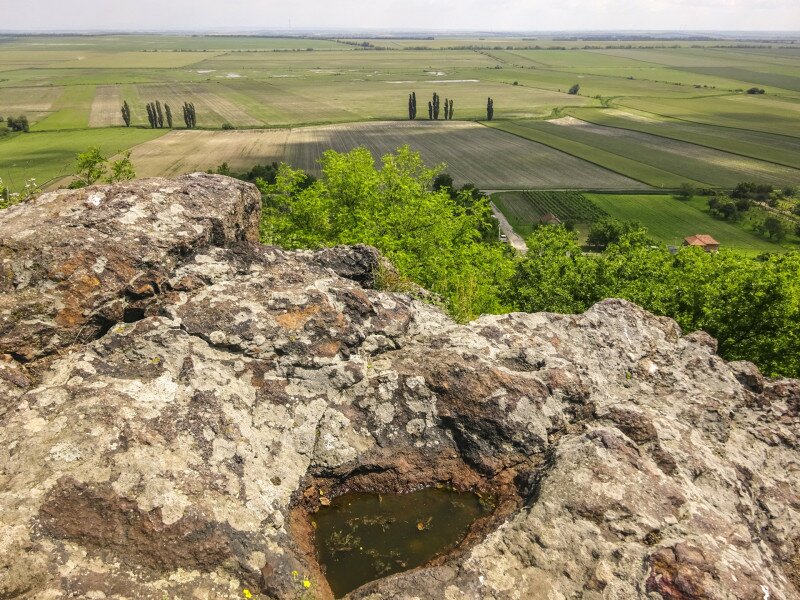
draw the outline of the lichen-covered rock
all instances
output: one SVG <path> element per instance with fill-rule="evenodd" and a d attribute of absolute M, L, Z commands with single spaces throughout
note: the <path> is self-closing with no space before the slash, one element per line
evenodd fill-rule
<path fill-rule="evenodd" d="M 764 379 L 750 363 L 727 363 L 715 355 L 714 341 L 702 334 L 683 336 L 677 325 L 620 300 L 605 300 L 582 315 L 522 314 L 483 317 L 466 326 L 456 325 L 438 310 L 409 296 L 373 290 L 381 258 L 369 247 L 293 252 L 257 245 L 259 198 L 255 188 L 220 176 L 197 175 L 49 194 L 0 215 L 0 599 L 111 598 L 155 600 L 241 598 L 244 589 L 264 598 L 299 598 L 303 592 L 293 571 L 309 576 L 316 599 L 331 595 L 312 553 L 307 515 L 322 499 L 349 489 L 406 490 L 439 483 L 490 490 L 498 496 L 498 509 L 456 551 L 427 566 L 373 582 L 350 594 L 354 598 L 497 599 L 623 598 L 800 599 L 800 381 Z"/>

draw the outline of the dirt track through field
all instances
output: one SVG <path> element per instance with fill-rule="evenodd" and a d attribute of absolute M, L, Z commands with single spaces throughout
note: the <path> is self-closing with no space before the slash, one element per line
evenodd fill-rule
<path fill-rule="evenodd" d="M 429 167 L 444 163 L 457 183 L 473 183 L 481 187 L 496 189 L 567 188 L 618 189 L 644 189 L 645 185 L 541 144 L 470 122 L 401 121 L 356 123 L 291 129 L 230 131 L 177 131 L 136 148 L 132 156 L 139 175 L 169 175 L 213 168 L 226 161 L 234 170 L 277 161 L 283 161 L 313 173 L 319 174 L 319 158 L 326 149 L 345 151 L 361 146 L 370 150 L 376 159 L 407 144 L 420 153 Z"/>

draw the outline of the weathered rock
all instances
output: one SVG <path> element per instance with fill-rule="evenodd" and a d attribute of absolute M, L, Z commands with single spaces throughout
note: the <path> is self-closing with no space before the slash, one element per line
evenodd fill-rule
<path fill-rule="evenodd" d="M 406 490 L 438 483 L 494 491 L 500 501 L 493 517 L 480 523 L 456 551 L 433 564 L 368 584 L 350 595 L 354 598 L 619 598 L 800 599 L 800 381 L 764 379 L 751 364 L 727 363 L 715 355 L 715 342 L 702 333 L 683 336 L 675 324 L 620 300 L 603 301 L 582 315 L 522 314 L 483 317 L 466 326 L 456 325 L 438 310 L 406 295 L 372 290 L 381 258 L 367 246 L 295 253 L 257 245 L 259 196 L 254 188 L 220 176 L 193 176 L 53 193 L 0 215 L 0 598 L 237 598 L 245 588 L 264 597 L 299 598 L 295 571 L 311 576 L 315 598 L 330 594 L 314 559 L 306 513 L 318 508 L 321 489 L 328 497 L 349 489 Z"/>

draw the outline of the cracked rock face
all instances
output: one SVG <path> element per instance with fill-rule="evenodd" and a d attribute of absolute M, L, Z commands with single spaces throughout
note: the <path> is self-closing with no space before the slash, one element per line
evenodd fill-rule
<path fill-rule="evenodd" d="M 483 317 L 464 327 L 409 296 L 371 289 L 381 257 L 367 246 L 295 253 L 257 245 L 260 198 L 253 187 L 220 176 L 196 175 L 52 193 L 0 214 L 0 598 L 212 599 L 241 597 L 244 587 L 263 598 L 299 598 L 293 571 L 309 575 L 317 599 L 330 594 L 310 547 L 307 515 L 327 496 L 350 490 L 403 491 L 440 483 L 494 492 L 500 500 L 495 515 L 452 553 L 424 567 L 371 583 L 351 593 L 351 598 L 496 599 L 627 598 L 800 599 L 800 381 L 764 379 L 750 363 L 727 363 L 715 355 L 715 342 L 705 334 L 683 335 L 675 323 L 618 300 L 603 301 L 582 315 L 522 314 Z"/>

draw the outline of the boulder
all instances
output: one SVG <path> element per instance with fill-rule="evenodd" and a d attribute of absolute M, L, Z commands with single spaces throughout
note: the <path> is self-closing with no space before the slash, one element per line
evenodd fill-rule
<path fill-rule="evenodd" d="M 369 246 L 293 252 L 258 244 L 260 196 L 254 187 L 225 177 L 197 174 L 172 180 L 155 179 L 48 194 L 0 213 L 0 560 L 0 599 L 113 598 L 136 600 L 243 598 L 332 597 L 314 553 L 309 518 L 323 499 L 348 491 L 402 492 L 438 484 L 491 492 L 499 499 L 494 514 L 475 526 L 458 549 L 426 566 L 368 583 L 349 598 L 495 599 L 624 598 L 800 599 L 800 381 L 766 379 L 749 363 L 727 363 L 715 354 L 716 343 L 704 334 L 683 335 L 676 323 L 621 300 L 605 300 L 581 315 L 523 314 L 485 316 L 462 326 L 414 295 L 377 290 L 385 260 Z M 295 572 L 312 581 L 304 590 Z"/>

